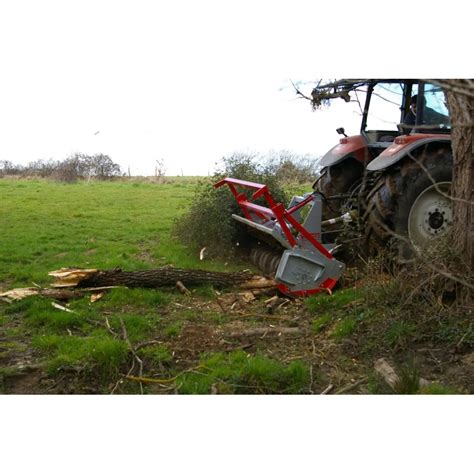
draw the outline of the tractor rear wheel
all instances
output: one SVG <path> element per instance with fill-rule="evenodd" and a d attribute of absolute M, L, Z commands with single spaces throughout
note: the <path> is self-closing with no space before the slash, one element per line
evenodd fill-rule
<path fill-rule="evenodd" d="M 313 189 L 320 192 L 323 196 L 323 210 L 322 219 L 325 220 L 341 216 L 343 213 L 347 212 L 346 205 L 349 200 L 349 197 L 337 197 L 349 194 L 357 185 L 362 180 L 364 169 L 363 165 L 354 159 L 350 158 L 338 164 L 323 169 L 320 178 L 313 184 Z M 333 242 L 337 235 L 334 226 L 325 227 L 322 238 L 324 242 Z"/>
<path fill-rule="evenodd" d="M 385 247 L 391 239 L 401 236 L 397 241 L 399 257 L 401 261 L 409 259 L 413 256 L 413 248 L 421 248 L 430 242 L 433 238 L 444 235 L 452 224 L 452 203 L 449 196 L 452 177 L 452 153 L 450 149 L 443 148 L 433 152 L 425 153 L 417 158 L 419 164 L 412 160 L 406 160 L 397 171 L 391 171 L 381 176 L 369 194 L 367 201 L 367 209 L 364 217 L 366 222 L 366 235 L 369 249 Z"/>

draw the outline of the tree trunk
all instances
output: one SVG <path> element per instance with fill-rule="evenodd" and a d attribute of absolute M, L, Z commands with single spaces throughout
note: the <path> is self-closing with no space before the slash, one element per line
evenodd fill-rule
<path fill-rule="evenodd" d="M 474 116 L 474 89 L 471 81 L 465 80 L 447 80 L 441 82 L 445 89 L 452 125 L 452 143 L 454 162 L 452 192 L 454 200 L 453 232 L 454 244 L 466 257 L 466 261 L 474 268 Z"/>
<path fill-rule="evenodd" d="M 193 269 L 184 269 L 167 266 L 156 269 L 139 271 L 122 271 L 121 269 L 105 270 L 88 269 L 84 270 L 64 269 L 48 273 L 56 279 L 52 286 L 57 288 L 66 287 L 93 288 L 97 287 L 118 286 L 150 288 L 175 286 L 178 281 L 187 286 L 207 284 L 219 287 L 236 286 L 252 288 L 256 287 L 260 288 L 274 286 L 275 282 L 247 272 L 216 272 Z"/>

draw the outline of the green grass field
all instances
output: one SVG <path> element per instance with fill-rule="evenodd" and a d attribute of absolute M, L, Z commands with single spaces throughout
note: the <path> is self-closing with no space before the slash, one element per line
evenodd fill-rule
<path fill-rule="evenodd" d="M 365 393 L 391 393 L 373 373 L 373 360 L 389 353 L 402 363 L 409 354 L 408 348 L 422 346 L 424 357 L 413 369 L 408 365 L 406 391 L 413 394 L 418 388 L 411 383 L 420 366 L 439 383 L 433 393 L 449 393 L 470 390 L 472 379 L 456 366 L 446 379 L 440 378 L 440 363 L 449 368 L 450 352 L 436 352 L 438 359 L 432 358 L 435 343 L 444 347 L 469 348 L 474 336 L 470 320 L 438 316 L 434 326 L 432 316 L 420 319 L 420 306 L 404 304 L 405 288 L 396 281 L 387 284 L 386 276 L 377 282 L 377 272 L 359 273 L 365 285 L 350 283 L 333 295 L 318 295 L 304 300 L 287 301 L 273 314 L 268 313 L 264 296 L 253 298 L 235 289 L 217 291 L 207 286 L 193 288 L 191 294 L 183 295 L 173 288 L 153 289 L 114 288 L 92 303 L 88 294 L 65 303 L 69 312 L 54 307 L 51 299 L 36 296 L 12 303 L 0 301 L 0 393 L 155 393 L 321 393 L 329 384 L 344 388 L 358 379 L 369 380 L 355 390 Z M 191 251 L 174 239 L 172 230 L 175 219 L 187 210 L 194 197 L 196 178 L 170 178 L 160 183 L 142 180 L 64 184 L 43 180 L 0 179 L 0 292 L 20 287 L 45 286 L 52 282 L 47 272 L 66 267 L 133 270 L 155 268 L 165 265 L 221 271 L 241 270 L 248 265 L 244 262 L 229 262 L 217 259 L 200 261 L 196 251 Z M 295 336 L 278 333 L 277 327 L 299 328 Z M 234 334 L 263 328 L 270 332 L 252 336 Z"/>
<path fill-rule="evenodd" d="M 0 211 L 0 290 L 36 285 L 46 286 L 52 281 L 47 272 L 64 267 L 136 270 L 172 264 L 177 267 L 232 271 L 244 268 L 242 263 L 218 261 L 200 261 L 198 255 L 191 253 L 171 236 L 174 220 L 186 210 L 193 197 L 197 179 L 177 178 L 158 183 L 143 181 L 125 181 L 64 184 L 43 180 L 0 180 L 0 193 L 2 204 Z M 203 287 L 194 290 L 192 297 L 183 296 L 172 290 L 114 289 L 98 302 L 91 305 L 88 296 L 70 302 L 68 308 L 73 312 L 64 312 L 53 308 L 50 299 L 35 297 L 10 304 L 0 303 L 0 319 L 4 339 L 0 343 L 1 374 L 5 391 L 22 390 L 21 385 L 8 385 L 15 377 L 24 360 L 39 360 L 44 374 L 41 384 L 53 383 L 62 376 L 69 381 L 61 390 L 82 393 L 109 393 L 112 386 L 134 363 L 127 343 L 146 345 L 135 352 L 144 365 L 143 375 L 165 378 L 183 377 L 183 392 L 189 393 L 192 379 L 198 392 L 202 392 L 203 383 L 198 383 L 199 373 L 188 374 L 181 360 L 173 357 L 183 330 L 193 331 L 193 327 L 203 323 L 216 326 L 227 321 L 227 315 L 210 306 L 216 295 L 212 288 Z M 252 379 L 260 391 L 272 391 L 283 382 L 262 375 L 264 382 Z M 123 382 L 113 392 L 138 393 L 143 390 L 136 382 Z M 276 378 L 275 361 L 256 354 L 256 364 L 269 364 Z M 195 351 L 195 361 L 211 356 L 205 351 Z M 293 383 L 290 376 L 288 380 L 292 391 L 301 390 L 301 386 Z M 25 390 L 42 393 L 41 386 L 31 386 Z M 156 344 L 145 344 L 152 339 L 162 339 Z M 211 374 L 206 373 L 201 375 L 208 381 Z M 199 333 L 193 334 L 193 339 L 200 339 Z M 239 375 L 233 374 L 232 379 L 239 380 Z M 123 338 L 123 326 L 128 338 Z M 244 384 L 237 391 L 245 391 Z M 237 371 L 242 371 L 242 360 Z M 151 391 L 147 385 L 143 391 Z"/>
<path fill-rule="evenodd" d="M 181 179 L 159 184 L 140 182 L 101 182 L 66 184 L 44 181 L 20 181 L 0 180 L 0 193 L 2 204 L 0 211 L 0 284 L 2 288 L 21 285 L 42 284 L 48 281 L 47 271 L 62 267 L 87 267 L 110 268 L 119 267 L 131 270 L 150 268 L 165 264 L 171 264 L 182 267 L 197 267 L 209 269 L 218 269 L 212 262 L 200 262 L 197 255 L 192 255 L 171 237 L 171 229 L 174 219 L 185 210 L 193 195 L 193 179 Z"/>

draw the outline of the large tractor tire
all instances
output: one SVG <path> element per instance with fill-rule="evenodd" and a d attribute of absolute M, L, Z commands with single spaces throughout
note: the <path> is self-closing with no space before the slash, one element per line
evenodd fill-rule
<path fill-rule="evenodd" d="M 317 180 L 313 186 L 314 190 L 320 192 L 323 196 L 323 208 L 322 219 L 325 220 L 341 216 L 343 213 L 347 212 L 346 206 L 348 199 L 333 197 L 350 193 L 362 180 L 364 172 L 364 168 L 362 164 L 354 159 L 350 158 L 342 162 L 333 166 L 327 167 L 322 170 L 321 177 Z M 324 242 L 333 242 L 337 235 L 333 225 L 325 229 L 322 238 Z"/>
<path fill-rule="evenodd" d="M 421 248 L 429 243 L 432 239 L 445 234 L 452 223 L 452 203 L 449 197 L 452 178 L 452 171 L 453 163 L 451 149 L 443 148 L 435 151 L 427 152 L 417 157 L 418 163 L 411 159 L 407 159 L 397 171 L 392 170 L 381 176 L 369 194 L 367 200 L 367 209 L 364 217 L 367 242 L 370 250 L 386 247 L 390 241 L 396 242 L 399 258 L 402 262 L 413 257 L 414 248 Z"/>

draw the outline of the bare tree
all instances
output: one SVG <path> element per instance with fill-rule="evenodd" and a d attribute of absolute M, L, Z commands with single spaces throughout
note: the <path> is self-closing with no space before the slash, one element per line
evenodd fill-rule
<path fill-rule="evenodd" d="M 13 164 L 11 161 L 7 160 L 0 160 L 0 176 L 5 176 L 11 174 L 18 174 L 20 171 L 19 167 Z"/>
<path fill-rule="evenodd" d="M 166 170 L 165 161 L 164 159 L 159 159 L 155 160 L 155 177 L 162 179 L 165 175 Z"/>

